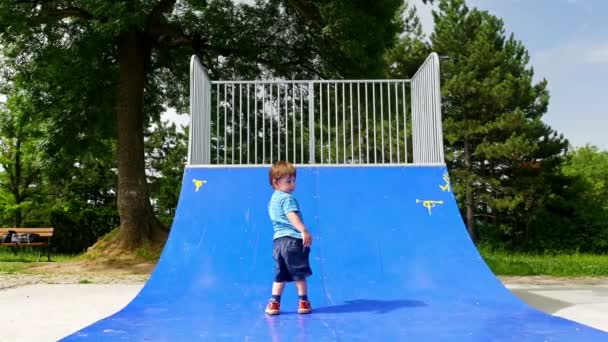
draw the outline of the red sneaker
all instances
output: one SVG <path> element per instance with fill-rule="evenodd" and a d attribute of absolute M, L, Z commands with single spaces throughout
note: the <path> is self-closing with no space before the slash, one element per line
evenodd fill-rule
<path fill-rule="evenodd" d="M 269 315 L 276 315 L 280 314 L 280 303 L 275 301 L 270 300 L 265 310 L 265 313 Z"/>
<path fill-rule="evenodd" d="M 310 314 L 312 311 L 310 301 L 306 300 L 299 300 L 298 311 L 299 314 Z"/>

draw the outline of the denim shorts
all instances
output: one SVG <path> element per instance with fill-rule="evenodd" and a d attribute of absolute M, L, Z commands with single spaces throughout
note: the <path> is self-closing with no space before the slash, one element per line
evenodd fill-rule
<path fill-rule="evenodd" d="M 274 282 L 289 282 L 303 280 L 313 274 L 309 264 L 310 247 L 303 247 L 303 240 L 290 237 L 281 237 L 274 240 L 273 257 L 275 260 L 275 273 Z"/>

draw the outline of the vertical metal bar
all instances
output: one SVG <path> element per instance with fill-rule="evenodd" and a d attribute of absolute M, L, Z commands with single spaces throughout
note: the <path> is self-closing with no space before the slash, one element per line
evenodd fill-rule
<path fill-rule="evenodd" d="M 314 83 L 310 81 L 308 85 L 309 89 L 308 95 L 309 103 L 309 149 L 310 159 L 309 163 L 314 165 L 315 161 L 315 143 L 314 120 Z"/>
<path fill-rule="evenodd" d="M 211 110 L 212 106 L 212 84 L 206 71 L 204 74 L 206 79 L 205 84 L 206 91 L 205 94 L 205 138 L 207 149 L 206 147 L 204 162 L 206 164 L 211 164 L 211 118 L 212 114 Z"/>
<path fill-rule="evenodd" d="M 247 94 L 246 93 L 247 109 L 247 160 L 247 164 L 250 164 L 250 139 L 251 141 L 250 127 L 250 84 L 247 84 L 246 90 Z"/>
<path fill-rule="evenodd" d="M 277 125 L 276 123 L 277 129 L 277 160 L 281 160 L 281 102 L 280 93 L 281 87 L 280 89 L 280 84 L 277 84 Z"/>
<path fill-rule="evenodd" d="M 420 77 L 416 81 L 416 118 L 415 116 L 416 122 L 415 122 L 417 134 L 416 142 L 418 163 L 422 163 L 422 145 L 421 141 L 422 137 L 421 123 L 421 114 L 422 108 L 420 94 L 420 88 L 422 84 Z"/>
<path fill-rule="evenodd" d="M 258 99 L 257 92 L 258 86 L 256 81 L 254 84 L 254 92 L 253 90 L 254 96 L 254 161 L 255 159 L 254 164 L 258 164 L 258 136 L 259 138 L 258 129 Z"/>
<path fill-rule="evenodd" d="M 368 82 L 365 82 L 365 109 L 366 121 L 365 119 L 366 125 L 365 124 L 366 133 L 366 163 L 370 163 L 369 142 L 369 115 L 368 94 Z"/>
<path fill-rule="evenodd" d="M 426 79 L 426 70 L 423 65 L 423 69 L 421 70 L 420 77 L 420 86 L 418 90 L 418 94 L 420 101 L 420 109 L 419 116 L 421 133 L 421 137 L 420 141 L 421 145 L 421 163 L 427 163 L 427 146 L 426 142 L 427 130 L 427 117 L 428 119 L 427 110 L 427 106 L 425 93 L 427 88 Z"/>
<path fill-rule="evenodd" d="M 216 87 L 216 160 L 217 164 L 220 164 L 220 155 L 219 148 L 221 139 L 220 138 L 220 109 L 219 111 L 220 105 L 220 88 L 221 90 L 220 84 L 217 84 Z"/>
<path fill-rule="evenodd" d="M 373 118 L 373 127 L 374 145 L 374 163 L 377 163 L 377 140 L 376 133 L 377 129 L 376 124 L 376 113 L 375 96 L 375 92 L 376 84 L 372 83 L 372 98 Z"/>
<path fill-rule="evenodd" d="M 285 101 L 285 111 L 284 109 L 285 117 L 285 160 L 290 160 L 289 157 L 289 153 L 288 149 L 289 145 L 289 119 L 288 101 L 289 95 L 288 97 L 289 88 L 288 90 L 289 85 L 287 82 L 284 86 L 285 92 L 284 97 Z M 291 162 L 295 163 L 295 161 L 291 160 Z"/>
<path fill-rule="evenodd" d="M 432 126 L 432 120 L 431 111 L 428 93 L 429 86 L 429 82 L 428 67 L 425 66 L 424 74 L 424 92 L 423 94 L 424 98 L 425 110 L 424 112 L 425 116 L 424 118 L 425 122 L 424 126 L 425 130 L 425 163 L 431 162 L 431 148 L 430 143 L 431 139 L 431 133 L 430 129 Z"/>
<path fill-rule="evenodd" d="M 361 105 L 360 96 L 361 92 L 360 87 L 360 82 L 357 82 L 357 101 L 358 127 L 358 133 L 357 137 L 358 143 L 358 153 L 359 151 L 358 162 L 362 164 L 361 137 Z"/>
<path fill-rule="evenodd" d="M 384 114 L 383 107 L 384 109 L 383 96 L 383 84 L 381 81 L 380 86 L 380 103 L 381 123 L 381 141 L 382 149 L 381 151 L 382 163 L 385 163 L 385 157 L 384 150 L 385 152 L 384 137 Z"/>
<path fill-rule="evenodd" d="M 293 162 L 296 163 L 297 156 L 296 145 L 296 129 L 297 131 L 296 124 L 296 108 L 295 104 L 296 98 L 296 85 L 295 82 L 292 86 L 292 121 L 293 137 L 292 136 L 293 143 Z"/>
<path fill-rule="evenodd" d="M 389 142 L 389 162 L 392 163 L 392 125 L 391 114 L 392 110 L 391 105 L 391 93 L 390 84 L 391 83 L 387 82 L 387 92 L 388 112 L 388 122 L 389 134 L 388 138 Z"/>
<path fill-rule="evenodd" d="M 243 156 L 242 149 L 243 142 L 242 133 L 242 84 L 239 84 L 239 143 L 239 164 L 242 164 L 242 154 Z"/>
<path fill-rule="evenodd" d="M 338 133 L 338 89 L 337 83 L 334 83 L 334 93 L 335 121 L 335 141 L 336 153 L 335 158 L 337 164 L 339 161 L 339 145 L 338 140 L 339 142 Z"/>
<path fill-rule="evenodd" d="M 434 108 L 432 88 L 432 75 L 431 64 L 430 62 L 427 71 L 428 77 L 427 94 L 427 98 L 429 109 L 429 123 L 428 127 L 429 133 L 429 141 L 428 139 L 429 147 L 429 162 L 433 162 L 435 158 L 435 148 L 434 144 L 435 138 L 435 134 L 434 130 L 435 124 Z"/>
<path fill-rule="evenodd" d="M 194 131 L 195 115 L 195 111 L 192 105 L 190 107 L 190 133 L 188 137 L 188 141 L 187 162 L 189 165 L 193 164 L 193 160 L 192 156 L 193 150 L 195 132 Z M 194 102 L 196 81 L 195 78 L 195 73 L 197 61 L 198 58 L 196 56 L 192 56 L 190 60 L 189 73 L 190 80 L 189 81 L 189 100 L 191 104 Z"/>
<path fill-rule="evenodd" d="M 400 136 L 399 132 L 400 128 L 399 123 L 399 118 L 398 103 L 399 105 L 398 96 L 398 83 L 396 82 L 394 83 L 395 99 L 395 114 L 396 120 L 396 138 L 397 158 L 397 163 L 400 163 Z"/>
<path fill-rule="evenodd" d="M 269 130 L 270 128 L 270 163 L 271 165 L 274 161 L 273 154 L 274 141 L 273 136 L 273 123 L 274 119 L 273 114 L 274 103 L 273 90 L 273 84 L 269 82 L 270 94 L 270 124 Z"/>
<path fill-rule="evenodd" d="M 403 108 L 403 126 L 404 148 L 404 163 L 406 164 L 408 163 L 408 159 L 407 130 L 407 101 L 405 87 L 406 89 L 406 84 L 404 81 L 402 85 Z"/>
<path fill-rule="evenodd" d="M 412 125 L 412 139 L 413 159 L 413 163 L 416 163 L 418 159 L 417 154 L 417 130 L 416 132 L 417 126 L 417 121 L 416 117 L 417 113 L 417 108 L 416 89 L 417 85 L 416 76 L 412 79 L 410 91 L 412 104 L 411 105 L 412 109 L 411 113 L 412 121 L 411 119 Z"/>
<path fill-rule="evenodd" d="M 233 82 L 231 88 L 232 93 L 231 110 L 232 108 L 231 115 L 231 125 L 232 145 L 232 155 L 231 160 L 232 158 L 232 164 L 234 164 L 235 160 L 235 123 L 234 116 L 236 107 L 235 98 L 235 86 Z"/>
<path fill-rule="evenodd" d="M 419 96 L 421 96 L 422 102 L 421 121 L 424 123 L 420 126 L 423 130 L 423 137 L 422 142 L 423 146 L 422 150 L 423 154 L 422 162 L 427 163 L 428 161 L 428 146 L 427 142 L 428 138 L 428 106 L 427 97 L 425 96 L 426 90 L 428 87 L 426 76 L 426 67 L 422 74 L 422 86 L 419 91 Z"/>
<path fill-rule="evenodd" d="M 422 154 L 421 162 L 426 163 L 427 161 L 427 142 L 426 144 L 427 136 L 427 127 L 428 111 L 425 93 L 427 88 L 426 79 L 426 67 L 420 74 L 421 78 L 421 82 L 420 89 L 418 89 L 418 95 L 420 99 L 421 108 L 419 117 L 421 122 L 420 127 L 422 131 L 420 143 L 421 143 L 420 150 Z"/>
<path fill-rule="evenodd" d="M 352 82 L 349 82 L 349 92 L 350 112 L 350 135 L 351 155 L 351 163 L 353 163 L 355 158 L 354 157 L 354 138 L 353 131 L 354 133 L 353 127 L 354 123 L 353 119 L 353 115 L 352 88 Z"/>
<path fill-rule="evenodd" d="M 327 83 L 327 123 L 328 149 L 328 153 L 327 151 L 328 157 L 328 163 L 331 163 L 331 151 L 332 153 L 331 146 L 331 128 L 330 97 L 330 85 L 331 84 Z"/>
<path fill-rule="evenodd" d="M 436 128 L 437 132 L 437 145 L 439 152 L 439 160 L 436 162 L 444 163 L 445 161 L 443 142 L 442 116 L 441 97 L 441 83 L 441 77 L 439 60 L 438 55 L 434 52 L 433 57 L 435 67 L 434 74 L 435 83 L 434 85 L 435 93 L 435 98 L 434 100 L 437 107 L 436 115 L 437 117 L 437 124 Z"/>
<path fill-rule="evenodd" d="M 286 83 L 284 87 L 285 91 L 285 96 L 284 94 L 285 102 L 285 154 L 285 160 L 289 160 L 289 154 L 288 150 L 289 144 L 288 137 L 289 139 L 289 112 L 288 107 L 289 109 L 288 102 L 288 89 L 289 85 Z M 291 162 L 295 163 L 296 162 L 292 160 Z"/>
<path fill-rule="evenodd" d="M 300 162 L 304 164 L 304 108 L 303 93 L 304 83 L 302 83 L 301 82 L 299 91 L 300 95 L 300 147 L 300 151 L 301 157 Z"/>
<path fill-rule="evenodd" d="M 345 106 L 346 108 L 345 101 L 345 86 L 343 82 L 342 85 L 342 106 L 341 104 L 342 110 L 342 116 L 343 122 L 342 120 L 342 125 L 343 131 L 342 129 L 343 141 L 343 163 L 346 163 L 346 125 Z"/>
<path fill-rule="evenodd" d="M 198 65 L 196 56 L 191 59 L 191 68 L 190 72 L 191 76 L 190 85 L 191 83 L 190 93 L 190 97 L 192 105 L 190 109 L 191 110 L 191 114 L 190 118 L 191 122 L 191 130 L 189 139 L 188 162 L 191 164 L 196 164 L 196 156 L 197 136 L 196 127 L 198 120 L 197 110 L 195 106 L 196 102 L 197 92 L 197 78 L 196 76 Z"/>
<path fill-rule="evenodd" d="M 262 85 L 262 164 L 266 164 L 266 120 L 265 116 L 266 112 L 266 86 L 263 82 Z"/>
<path fill-rule="evenodd" d="M 320 137 L 320 164 L 323 164 L 324 160 L 324 145 L 323 124 L 323 111 L 322 113 L 323 107 L 323 83 L 319 83 L 319 113 L 320 123 L 319 127 Z"/>
<path fill-rule="evenodd" d="M 224 164 L 227 164 L 227 152 L 228 148 L 227 137 L 228 114 L 227 113 L 227 88 L 228 84 L 225 84 L 224 87 L 224 139 Z"/>

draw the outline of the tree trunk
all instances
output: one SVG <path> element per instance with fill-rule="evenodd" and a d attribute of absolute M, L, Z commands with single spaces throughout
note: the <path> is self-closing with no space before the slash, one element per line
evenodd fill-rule
<path fill-rule="evenodd" d="M 152 234 L 159 224 L 154 215 L 151 204 L 145 171 L 144 146 L 144 139 L 143 135 L 144 127 L 144 90 L 146 83 L 147 70 L 151 59 L 151 46 L 144 34 L 136 32 L 126 32 L 119 37 L 118 53 L 119 71 L 119 80 L 116 110 L 118 134 L 118 183 L 117 204 L 120 220 L 120 231 L 117 241 L 122 248 L 133 249 L 141 245 L 145 241 L 152 238 Z"/>
<path fill-rule="evenodd" d="M 475 242 L 476 240 L 476 234 L 474 214 L 474 202 L 473 185 L 471 179 L 472 174 L 473 176 L 472 163 L 472 155 L 471 148 L 469 140 L 465 136 L 464 143 L 464 161 L 465 167 L 467 171 L 467 177 L 465 185 L 466 203 L 466 221 L 467 229 L 471 239 Z"/>
<path fill-rule="evenodd" d="M 17 137 L 15 147 L 15 167 L 14 174 L 13 195 L 16 206 L 20 204 L 22 200 L 20 191 L 21 177 L 21 147 L 22 143 L 20 138 Z M 21 208 L 16 208 L 13 218 L 13 227 L 20 227 L 22 222 L 22 215 Z"/>

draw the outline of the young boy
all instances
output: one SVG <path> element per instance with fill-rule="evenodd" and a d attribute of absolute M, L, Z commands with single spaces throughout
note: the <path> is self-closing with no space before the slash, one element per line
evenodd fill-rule
<path fill-rule="evenodd" d="M 272 289 L 272 296 L 265 311 L 268 315 L 278 315 L 280 311 L 280 301 L 286 282 L 295 282 L 299 297 L 298 313 L 303 314 L 311 313 L 312 309 L 307 296 L 307 285 L 306 278 L 313 274 L 309 264 L 309 256 L 312 237 L 303 223 L 298 203 L 295 198 L 291 195 L 296 186 L 296 170 L 293 165 L 285 161 L 278 161 L 273 164 L 269 172 L 269 179 L 271 186 L 275 189 L 268 206 L 269 215 L 274 229 L 274 241 L 273 254 L 276 264 L 276 272 Z"/>

